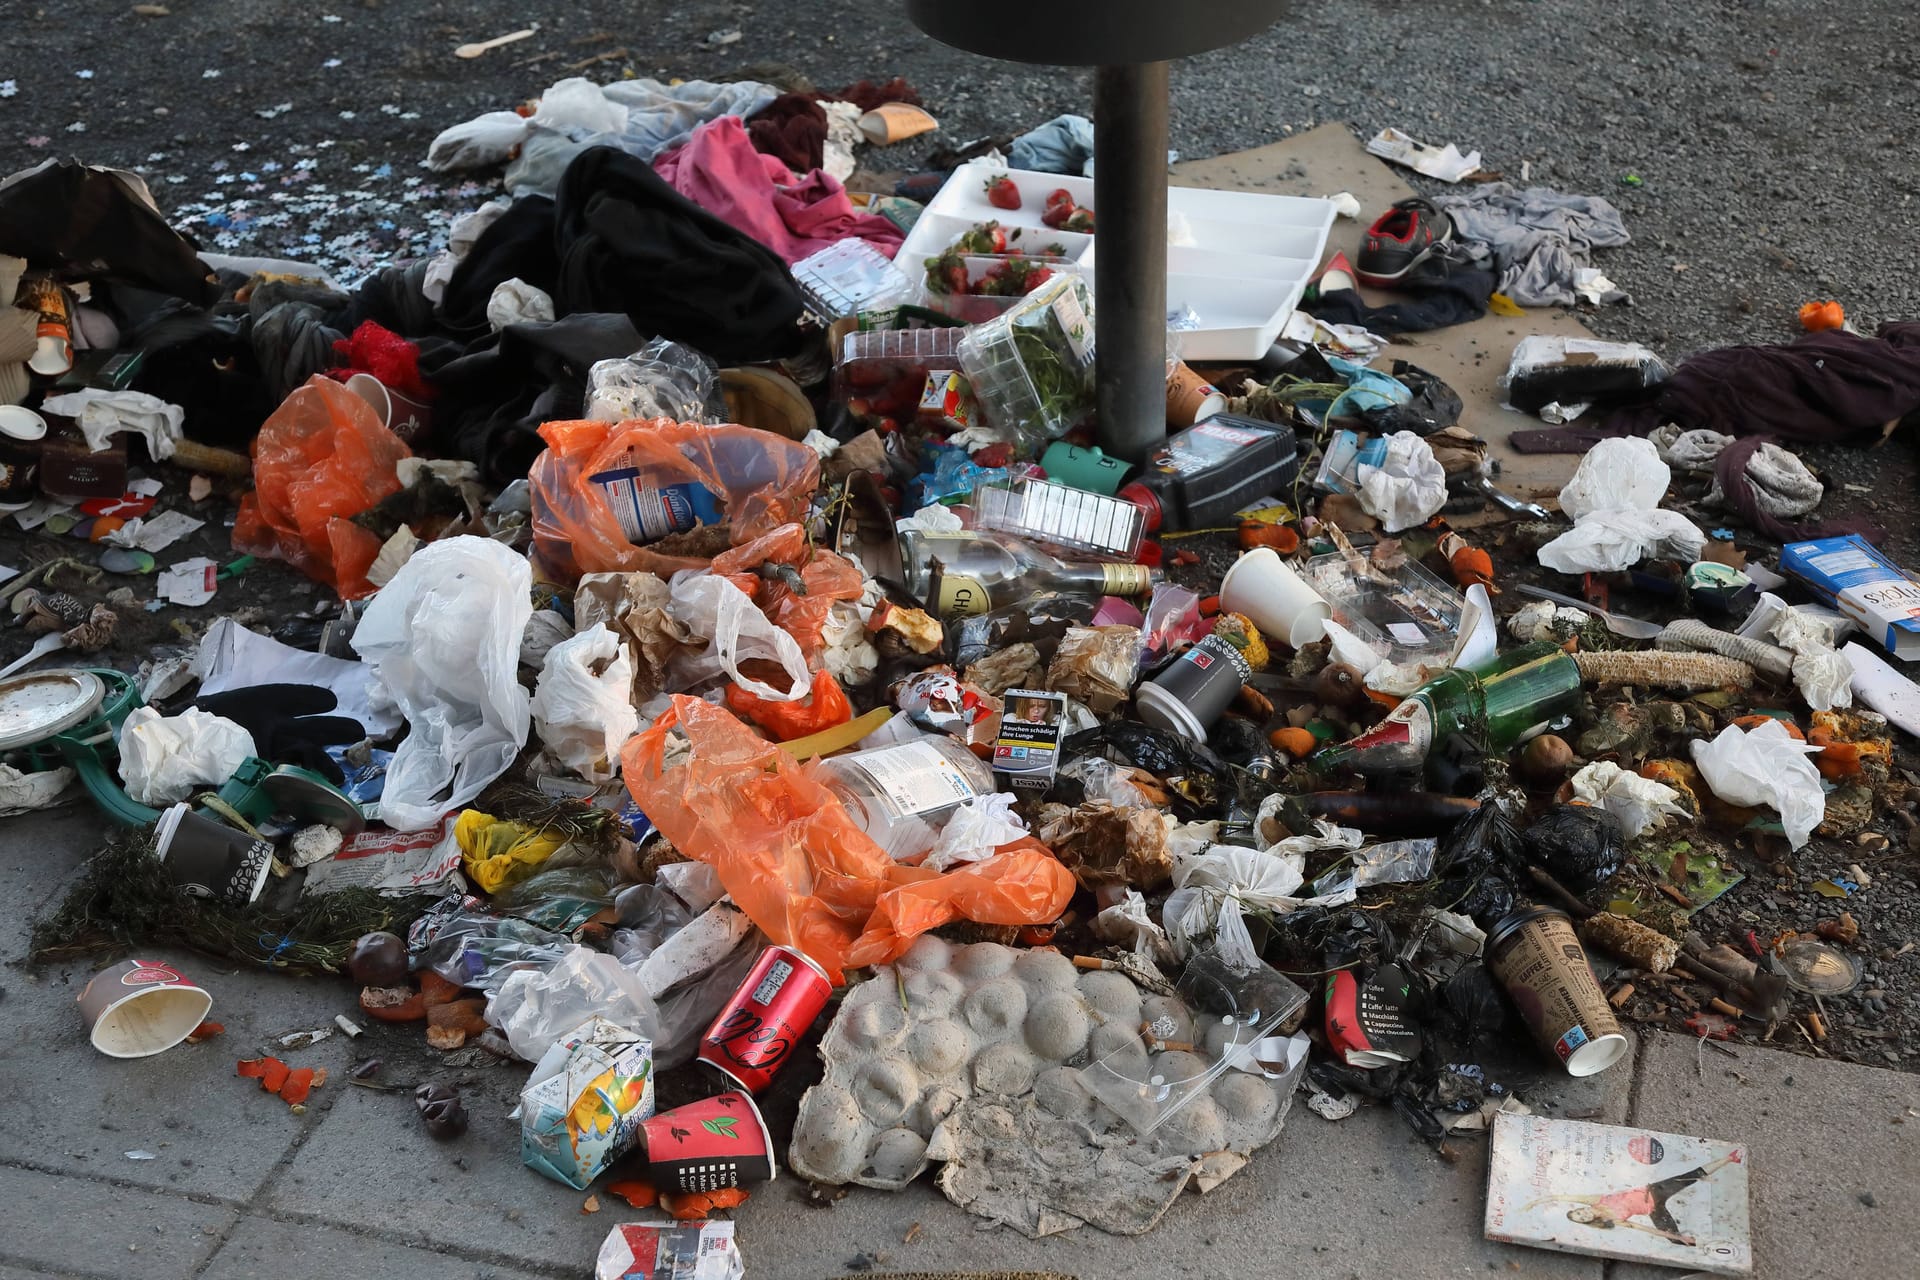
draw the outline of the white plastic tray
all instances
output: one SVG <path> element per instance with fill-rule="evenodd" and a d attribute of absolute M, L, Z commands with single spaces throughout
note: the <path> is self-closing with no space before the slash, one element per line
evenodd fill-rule
<path fill-rule="evenodd" d="M 1319 260 L 1336 214 L 1331 202 L 1320 199 L 1176 187 L 1168 190 L 1169 221 L 1174 240 L 1168 252 L 1168 308 L 1190 307 L 1200 316 L 1200 327 L 1182 334 L 1181 355 L 1190 360 L 1254 360 L 1264 355 L 1295 308 Z M 979 160 L 959 167 L 935 196 L 899 251 L 896 262 L 916 282 L 923 277 L 923 259 L 938 255 L 972 225 L 994 219 L 1006 228 L 1031 228 L 1014 246 L 1037 253 L 1042 245 L 1060 242 L 1094 281 L 1098 305 L 1097 236 L 1079 236 L 1046 228 L 1040 219 L 1048 193 L 1064 187 L 1079 204 L 1093 206 L 1093 180 L 1017 169 L 1007 172 L 1024 197 L 1020 210 L 997 209 L 986 199 L 985 184 L 992 168 Z"/>

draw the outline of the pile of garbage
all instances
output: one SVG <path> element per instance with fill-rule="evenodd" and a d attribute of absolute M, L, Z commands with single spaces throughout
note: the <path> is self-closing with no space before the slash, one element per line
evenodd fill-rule
<path fill-rule="evenodd" d="M 1166 444 L 1137 465 L 1098 448 L 1092 191 L 1076 126 L 1054 122 L 1000 156 L 968 157 L 906 196 L 849 197 L 852 146 L 932 126 L 902 83 L 793 104 L 764 86 L 571 81 L 437 138 L 431 167 L 506 166 L 507 199 L 474 211 L 439 258 L 389 266 L 350 291 L 298 264 L 201 256 L 131 175 L 57 160 L 1 183 L 3 493 L 18 525 L 121 574 L 208 522 L 155 502 L 179 477 L 244 559 L 173 564 L 149 601 L 56 549 L 9 598 L 32 665 L 0 682 L 8 805 L 42 809 L 81 788 L 119 832 L 35 935 L 42 960 L 160 943 L 340 981 L 345 1035 L 405 1036 L 523 1070 L 520 1159 L 547 1178 L 662 1208 L 672 1221 L 613 1232 L 601 1275 L 680 1249 L 740 1267 L 726 1211 L 786 1166 L 814 1183 L 900 1189 L 931 1168 L 954 1203 L 1027 1233 L 1149 1230 L 1189 1186 L 1214 1188 L 1278 1135 L 1297 1092 L 1329 1120 L 1376 1101 L 1437 1147 L 1527 1110 L 1519 1089 L 1541 1076 L 1606 1072 L 1629 1051 L 1623 1020 L 1724 1037 L 1830 1040 L 1821 1000 L 1859 984 L 1864 940 L 1844 910 L 1808 933 L 1728 928 L 1714 900 L 1819 848 L 1837 899 L 1871 885 L 1857 852 L 1906 840 L 1919 691 L 1886 659 L 1920 655 L 1920 586 L 1861 534 L 1805 527 L 1823 488 L 1788 442 L 1873 432 L 1920 407 L 1920 325 L 1707 354 L 1671 369 L 1645 348 L 1529 336 L 1512 355 L 1511 404 L 1564 426 L 1531 441 L 1584 452 L 1552 509 L 1506 494 L 1452 387 L 1386 351 L 1381 333 L 1457 322 L 1574 273 L 1570 256 L 1512 257 L 1499 227 L 1554 203 L 1488 191 L 1427 210 L 1480 250 L 1431 263 L 1395 311 L 1366 304 L 1345 280 L 1298 281 L 1259 349 L 1238 358 L 1200 305 L 1169 318 Z M 210 993 L 178 969 L 131 960 L 99 972 L 80 1003 L 96 1048 L 137 1058 L 210 1033 Z M 227 582 L 278 560 L 339 597 L 301 617 L 201 618 Z M 456 1087 L 432 1082 L 412 1100 L 433 1136 L 458 1141 L 469 1121 Z M 274 1057 L 238 1067 L 294 1107 L 325 1079 Z M 135 671 L 106 660 L 169 605 L 182 611 Z M 782 1082 L 800 1096 L 790 1133 L 759 1106 Z M 1476 1063 L 1518 1049 L 1536 1059 L 1513 1083 Z M 1666 621 L 1608 611 L 1610 589 Z M 1325 243 L 1336 204 L 1302 214 Z"/>

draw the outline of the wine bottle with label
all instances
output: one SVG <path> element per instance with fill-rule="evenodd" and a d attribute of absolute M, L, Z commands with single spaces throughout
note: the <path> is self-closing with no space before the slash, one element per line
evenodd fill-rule
<path fill-rule="evenodd" d="M 1141 565 L 1114 563 L 1085 564 L 1062 561 L 1022 541 L 998 533 L 976 532 L 933 534 L 910 531 L 900 537 L 905 584 L 933 610 L 946 617 L 971 616 L 1014 603 L 1045 591 L 1087 596 L 1145 596 L 1160 580 L 1159 571 Z"/>

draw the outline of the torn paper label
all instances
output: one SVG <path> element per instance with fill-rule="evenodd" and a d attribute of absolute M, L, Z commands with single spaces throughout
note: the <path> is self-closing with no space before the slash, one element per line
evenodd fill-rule
<path fill-rule="evenodd" d="M 102 540 L 108 545 L 157 553 L 170 546 L 181 538 L 202 528 L 206 522 L 176 511 L 166 511 L 148 518 L 137 518 L 106 535 Z"/>
<path fill-rule="evenodd" d="M 435 826 L 416 831 L 367 830 L 347 840 L 335 855 L 309 868 L 304 893 L 329 893 L 352 888 L 369 888 L 388 894 L 464 892 L 466 885 L 460 873 L 461 851 L 451 833 L 453 820 L 451 814 Z"/>
<path fill-rule="evenodd" d="M 209 602 L 216 593 L 218 566 L 211 558 L 197 557 L 168 567 L 159 575 L 156 586 L 156 597 L 174 604 L 190 607 L 202 606 Z"/>
<path fill-rule="evenodd" d="M 1454 144 L 1436 147 L 1423 143 L 1396 129 L 1388 127 L 1366 143 L 1366 150 L 1371 154 L 1448 183 L 1456 183 L 1480 170 L 1481 158 L 1478 150 L 1462 155 Z"/>

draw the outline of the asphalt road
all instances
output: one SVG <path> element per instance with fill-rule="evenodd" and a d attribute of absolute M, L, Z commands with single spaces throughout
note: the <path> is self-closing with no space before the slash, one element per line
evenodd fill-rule
<path fill-rule="evenodd" d="M 1920 311 L 1910 234 L 1920 222 L 1920 154 L 1905 134 L 1920 111 L 1920 44 L 1896 36 L 1913 18 L 1908 0 L 1715 0 L 1606 6 L 1567 0 L 1437 1 L 1327 0 L 1251 41 L 1176 66 L 1172 142 L 1188 158 L 1255 146 L 1332 119 L 1369 134 L 1384 125 L 1481 150 L 1489 167 L 1564 189 L 1606 194 L 1621 206 L 1636 243 L 1608 257 L 1609 272 L 1637 301 L 1594 317 L 1597 329 L 1650 342 L 1672 358 L 1699 347 L 1789 337 L 1801 301 L 1837 297 L 1862 328 Z M 123 0 L 14 7 L 1 60 L 0 166 L 9 171 L 59 151 L 146 169 L 167 209 L 196 208 L 195 233 L 249 247 L 326 257 L 353 270 L 424 248 L 449 217 L 492 193 L 479 184 L 435 182 L 413 166 L 441 126 L 527 98 L 565 74 L 723 78 L 752 64 L 783 63 L 830 89 L 864 77 L 907 76 L 943 123 L 946 142 L 1021 129 L 1090 104 L 1086 72 L 990 61 L 933 44 L 883 0 L 758 3 L 421 3 L 402 0 L 165 0 L 166 16 L 143 16 Z M 472 61 L 453 58 L 452 48 L 537 22 L 536 36 Z M 276 225 L 247 215 L 209 223 L 203 215 L 246 193 L 288 217 Z M 887 168 L 903 168 L 915 150 L 868 154 Z"/>

